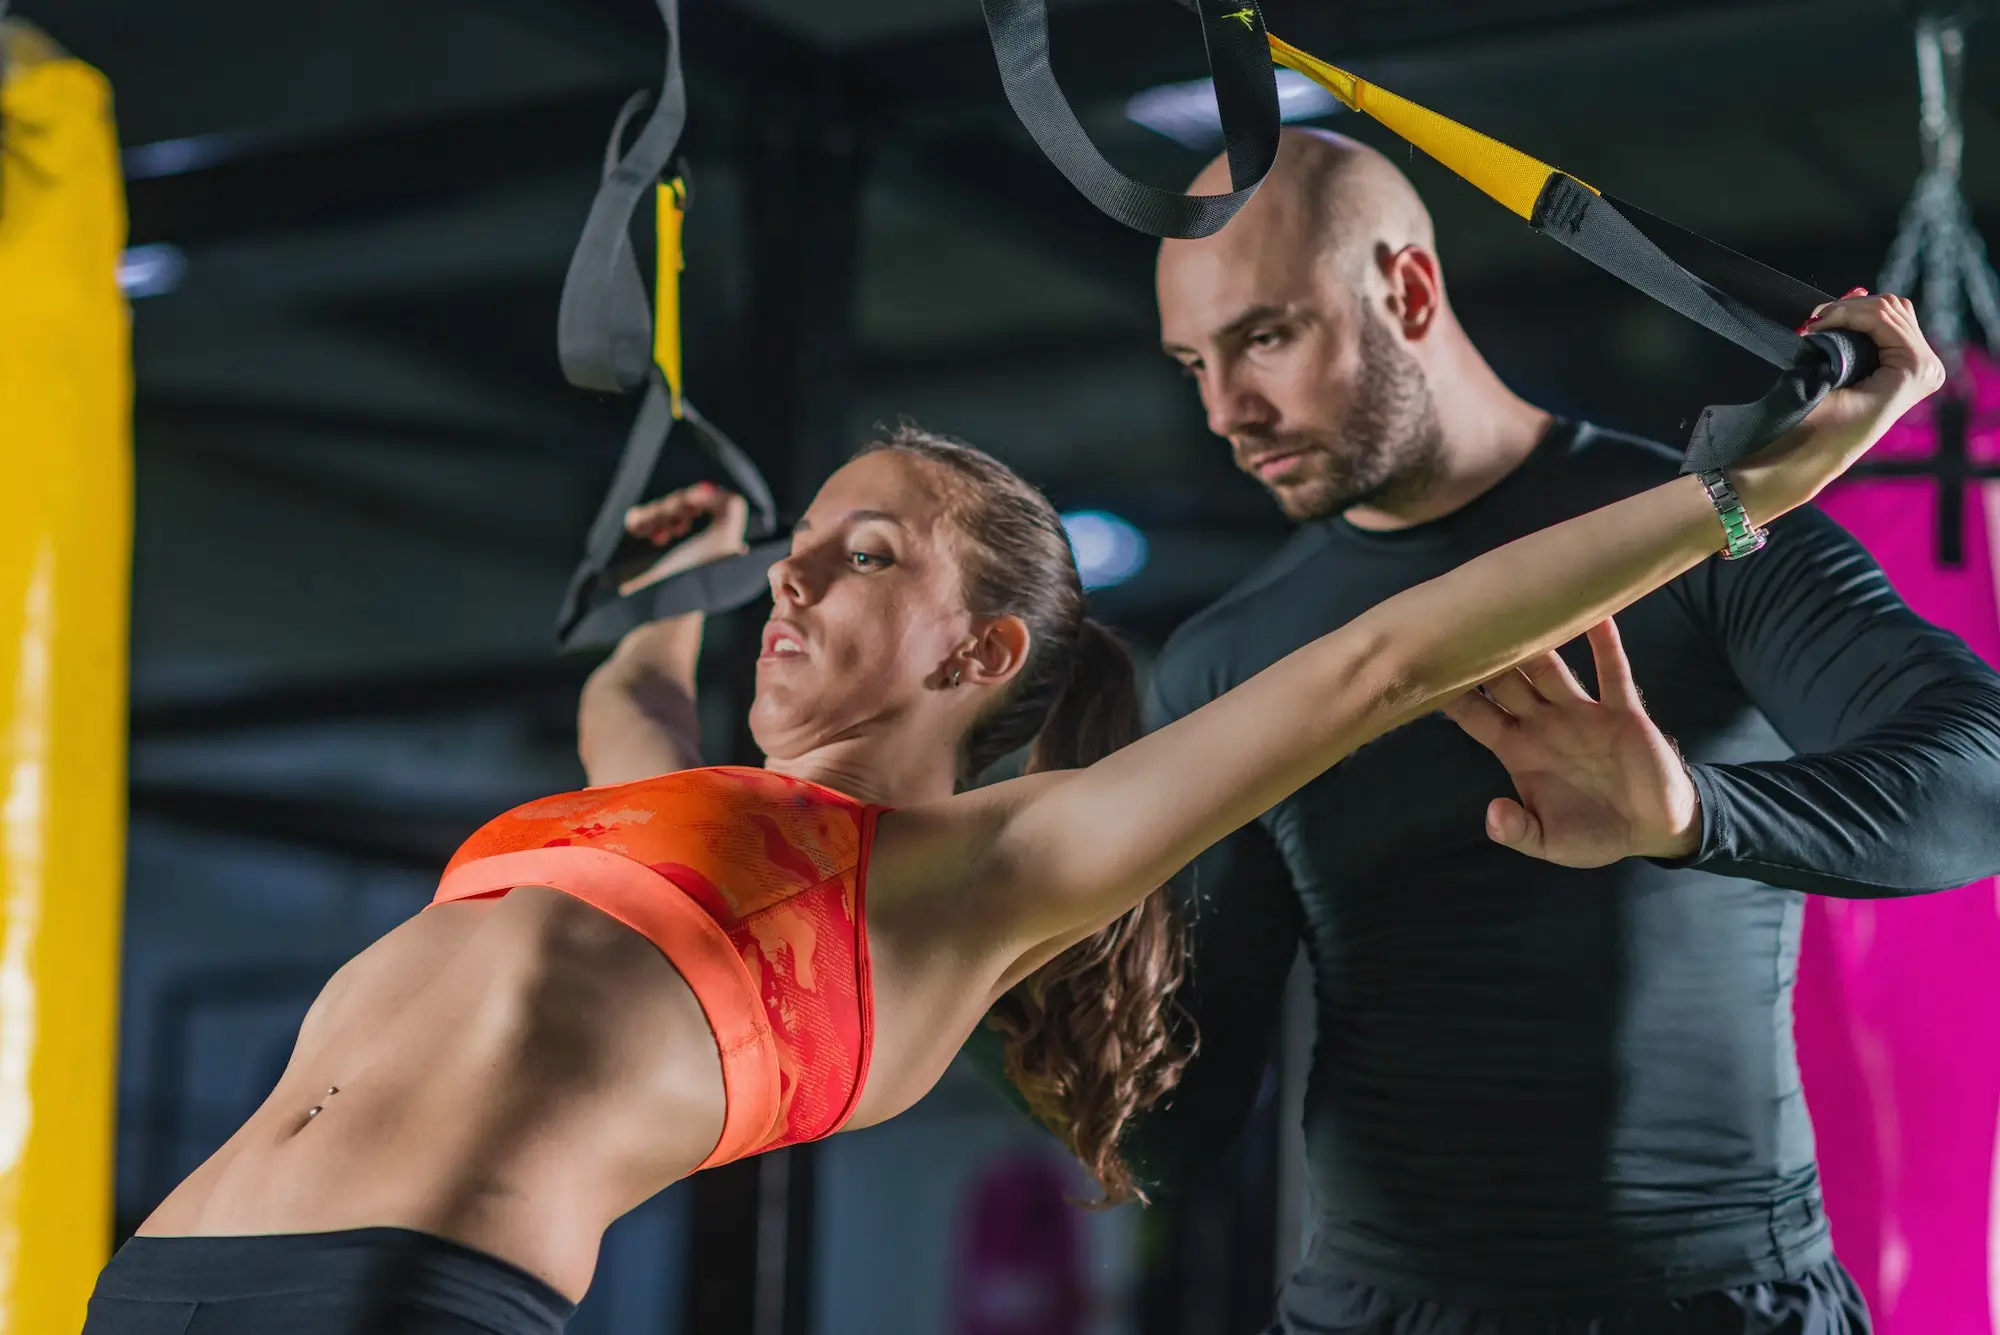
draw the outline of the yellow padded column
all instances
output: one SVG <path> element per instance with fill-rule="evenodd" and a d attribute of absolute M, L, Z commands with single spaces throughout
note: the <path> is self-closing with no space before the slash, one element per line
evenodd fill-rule
<path fill-rule="evenodd" d="M 20 22 L 0 23 L 6 58 L 0 97 L 0 1282 L 0 1333 L 46 1335 L 76 1331 L 110 1241 L 124 833 L 131 476 L 129 316 L 116 279 L 126 222 L 109 87 L 101 75 Z"/>

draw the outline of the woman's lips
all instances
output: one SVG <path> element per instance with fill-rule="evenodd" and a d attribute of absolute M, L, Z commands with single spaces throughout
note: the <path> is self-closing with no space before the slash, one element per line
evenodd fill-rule
<path fill-rule="evenodd" d="M 767 624 L 761 641 L 759 661 L 780 661 L 803 656 L 805 652 L 805 637 L 799 629 L 787 622 L 774 621 Z"/>

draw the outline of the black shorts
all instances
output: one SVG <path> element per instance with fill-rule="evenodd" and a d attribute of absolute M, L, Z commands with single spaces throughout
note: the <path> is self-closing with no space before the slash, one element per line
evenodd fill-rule
<path fill-rule="evenodd" d="M 1594 1312 L 1545 1313 L 1479 1310 L 1392 1294 L 1368 1285 L 1321 1276 L 1297 1276 L 1280 1296 L 1280 1319 L 1266 1335 L 1870 1335 L 1870 1321 L 1859 1288 L 1837 1260 L 1829 1260 L 1794 1279 L 1776 1280 L 1673 1300 Z"/>
<path fill-rule="evenodd" d="M 116 1253 L 101 1274 L 90 1302 L 84 1335 L 560 1335 L 575 1306 L 546 1283 L 517 1267 L 460 1244 L 399 1228 L 369 1228 L 329 1233 L 217 1237 L 133 1237 Z"/>

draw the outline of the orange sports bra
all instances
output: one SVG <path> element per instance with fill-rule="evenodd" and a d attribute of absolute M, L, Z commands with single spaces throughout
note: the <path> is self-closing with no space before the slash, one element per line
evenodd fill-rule
<path fill-rule="evenodd" d="M 464 843 L 447 866 L 433 903 L 499 895 L 522 885 L 548 886 L 573 895 L 648 937 L 681 972 L 703 1007 L 721 1055 L 726 1104 L 723 1132 L 701 1168 L 832 1134 L 851 1116 L 866 1079 L 872 1044 L 872 1003 L 864 910 L 866 871 L 880 809 L 819 786 L 760 769 L 717 767 L 683 771 L 623 785 L 592 789 L 531 802 L 492 820 Z"/>

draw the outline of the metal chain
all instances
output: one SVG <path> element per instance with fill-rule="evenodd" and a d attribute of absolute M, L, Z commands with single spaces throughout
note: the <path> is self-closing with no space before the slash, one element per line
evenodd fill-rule
<path fill-rule="evenodd" d="M 1878 291 L 1908 293 L 1921 281 L 1920 312 L 1926 332 L 1953 365 L 1966 339 L 1965 308 L 1968 302 L 1990 350 L 2000 353 L 2000 287 L 1964 199 L 1961 181 L 1964 133 L 1960 110 L 1965 41 L 1963 17 L 1924 16 L 1916 23 L 1915 38 L 1920 94 L 1920 133 L 1925 164 L 1906 207 L 1878 280 Z"/>

